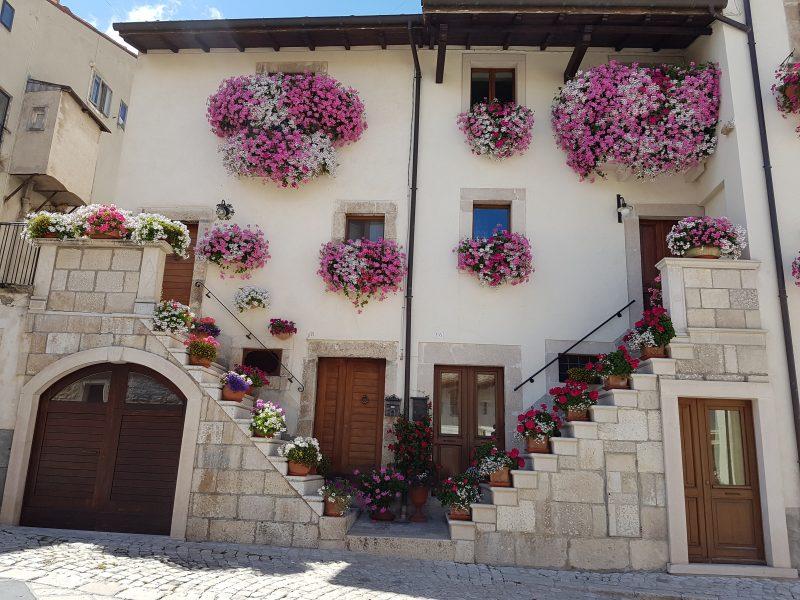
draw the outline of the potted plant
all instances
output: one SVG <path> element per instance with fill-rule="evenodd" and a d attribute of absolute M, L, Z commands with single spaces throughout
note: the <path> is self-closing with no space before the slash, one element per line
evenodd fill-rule
<path fill-rule="evenodd" d="M 370 513 L 370 519 L 378 521 L 392 521 L 396 518 L 391 508 L 396 501 L 408 487 L 406 479 L 404 475 L 392 467 L 382 467 L 369 473 L 361 473 L 355 470 L 354 475 L 358 476 L 358 491 L 357 498 L 362 507 Z"/>
<path fill-rule="evenodd" d="M 548 408 L 546 404 L 542 403 L 539 409 L 533 407 L 527 411 L 518 415 L 517 436 L 526 442 L 526 451 L 530 453 L 550 453 L 550 448 L 549 444 L 550 438 L 559 434 L 562 423 L 561 419 L 556 411 Z"/>
<path fill-rule="evenodd" d="M 465 134 L 467 143 L 472 153 L 478 155 L 486 155 L 495 159 L 502 159 L 522 154 L 527 150 L 531 142 L 534 122 L 534 115 L 531 109 L 513 102 L 503 102 L 493 100 L 475 103 L 468 112 L 461 113 L 457 119 L 458 128 Z"/>
<path fill-rule="evenodd" d="M 491 487 L 511 487 L 512 483 L 511 478 L 511 469 L 519 468 L 520 469 L 524 467 L 524 461 L 519 455 L 519 451 L 516 447 L 508 451 L 501 451 L 494 447 L 489 456 L 484 457 L 478 465 L 478 470 L 481 476 L 488 477 Z"/>
<path fill-rule="evenodd" d="M 675 256 L 684 256 L 688 258 L 703 258 L 712 259 L 721 258 L 738 259 L 747 245 L 747 236 L 744 228 L 733 224 L 725 217 L 707 217 L 686 217 L 674 225 L 667 236 L 667 243 L 669 251 Z"/>
<path fill-rule="evenodd" d="M 796 114 L 800 113 L 800 63 L 794 63 L 787 60 L 775 72 L 776 81 L 771 88 L 776 98 L 778 109 L 785 117 L 790 114 Z M 800 135 L 800 125 L 796 130 Z"/>
<path fill-rule="evenodd" d="M 234 278 L 250 279 L 252 270 L 263 267 L 269 259 L 269 244 L 260 228 L 256 226 L 248 226 L 243 228 L 236 224 L 226 222 L 213 225 L 209 230 L 202 235 L 196 246 L 196 255 L 200 258 L 216 264 L 220 267 L 220 277 L 224 279 L 227 275 Z"/>
<path fill-rule="evenodd" d="M 241 402 L 246 394 L 250 389 L 252 381 L 249 378 L 233 371 L 228 371 L 221 377 L 220 381 L 223 385 L 222 392 L 222 400 L 236 402 Z"/>
<path fill-rule="evenodd" d="M 129 218 L 129 225 L 131 240 L 140 244 L 157 241 L 166 241 L 171 247 L 174 254 L 182 258 L 186 258 L 191 244 L 191 239 L 187 226 L 181 222 L 167 218 L 159 214 L 141 213 Z"/>
<path fill-rule="evenodd" d="M 296 437 L 293 441 L 286 444 L 280 449 L 280 454 L 288 459 L 288 475 L 297 476 L 306 476 L 310 474 L 312 469 L 315 468 L 320 461 L 322 456 L 320 451 L 319 442 L 314 438 Z"/>
<path fill-rule="evenodd" d="M 424 512 L 424 508 L 429 495 L 429 487 L 435 473 L 435 467 L 433 459 L 433 430 L 431 426 L 429 413 L 427 412 L 421 419 L 413 421 L 403 416 L 398 418 L 389 432 L 394 435 L 395 441 L 388 445 L 388 449 L 394 453 L 394 467 L 400 472 L 404 474 L 410 486 L 409 499 L 415 510 L 410 518 L 411 522 L 427 522 Z"/>
<path fill-rule="evenodd" d="M 297 332 L 295 322 L 280 318 L 274 318 L 270 320 L 268 328 L 271 335 L 281 340 L 287 340 Z"/>
<path fill-rule="evenodd" d="M 441 483 L 436 495 L 443 507 L 449 508 L 449 519 L 454 520 L 471 520 L 471 504 L 479 503 L 481 496 L 479 484 L 481 476 L 473 469 L 449 478 Z"/>
<path fill-rule="evenodd" d="M 191 334 L 184 342 L 188 352 L 190 365 L 209 367 L 216 358 L 220 344 L 214 337 L 203 335 Z"/>
<path fill-rule="evenodd" d="M 202 317 L 200 318 L 194 318 L 191 324 L 190 332 L 199 335 L 211 336 L 215 338 L 219 336 L 222 330 L 217 326 L 214 317 Z"/>
<path fill-rule="evenodd" d="M 350 482 L 344 479 L 337 478 L 333 480 L 326 480 L 320 491 L 324 499 L 324 516 L 333 517 L 343 517 L 350 506 L 355 496 L 355 491 Z"/>
<path fill-rule="evenodd" d="M 667 354 L 667 345 L 675 336 L 675 331 L 669 313 L 661 306 L 655 306 L 644 311 L 641 319 L 635 323 L 634 328 L 624 338 L 630 349 L 641 350 L 642 361 L 653 358 L 665 358 Z"/>
<path fill-rule="evenodd" d="M 588 369 L 584 367 L 574 367 L 567 370 L 567 379 L 586 383 L 590 385 L 597 385 L 602 384 L 602 379 L 600 375 L 598 375 L 596 371 Z"/>
<path fill-rule="evenodd" d="M 93 239 L 120 239 L 128 236 L 130 232 L 128 225 L 130 212 L 118 209 L 114 204 L 108 205 L 93 204 L 78 208 L 73 214 L 79 232 Z"/>
<path fill-rule="evenodd" d="M 506 283 L 513 285 L 528 282 L 533 271 L 532 255 L 528 238 L 521 234 L 498 229 L 488 238 L 464 238 L 454 250 L 458 256 L 458 270 L 473 274 L 483 286 L 497 287 Z"/>
<path fill-rule="evenodd" d="M 476 469 L 483 459 L 491 455 L 492 451 L 496 446 L 496 436 L 492 435 L 490 438 L 473 448 L 470 457 L 470 466 Z"/>
<path fill-rule="evenodd" d="M 69 215 L 61 213 L 42 211 L 31 213 L 26 216 L 22 236 L 29 241 L 40 238 L 54 238 L 63 239 L 76 237 L 76 231 L 73 218 Z"/>
<path fill-rule="evenodd" d="M 261 399 L 257 399 L 251 411 L 251 417 L 250 430 L 253 436 L 259 438 L 273 438 L 274 436 L 286 431 L 286 422 L 284 409 L 278 405 L 270 401 L 265 401 Z"/>
<path fill-rule="evenodd" d="M 604 389 L 608 390 L 613 389 L 628 389 L 630 376 L 633 371 L 639 366 L 639 361 L 631 356 L 625 346 L 619 346 L 617 350 L 607 354 L 598 355 L 596 364 L 591 363 L 587 364 L 587 369 L 593 370 L 603 377 Z"/>
<path fill-rule="evenodd" d="M 194 318 L 194 316 L 189 307 L 175 300 L 165 300 L 158 303 L 154 309 L 153 318 L 153 326 L 156 331 L 162 331 L 174 333 L 187 333 Z"/>
<path fill-rule="evenodd" d="M 587 383 L 567 380 L 563 387 L 555 387 L 550 389 L 549 392 L 554 398 L 554 405 L 565 414 L 567 421 L 589 421 L 589 408 L 596 403 L 599 396 L 597 390 L 590 390 Z"/>
<path fill-rule="evenodd" d="M 268 384 L 267 374 L 261 369 L 255 366 L 236 364 L 233 370 L 237 373 L 249 377 L 252 383 L 251 388 L 252 394 L 255 396 L 260 388 Z"/>
<path fill-rule="evenodd" d="M 258 308 L 268 308 L 270 304 L 270 293 L 264 288 L 256 286 L 245 286 L 239 288 L 234 295 L 234 304 L 240 313 L 244 312 L 247 310 Z"/>

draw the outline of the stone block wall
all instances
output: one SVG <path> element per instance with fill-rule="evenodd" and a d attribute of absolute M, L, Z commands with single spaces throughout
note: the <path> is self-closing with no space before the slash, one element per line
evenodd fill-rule
<path fill-rule="evenodd" d="M 766 334 L 761 327 L 756 277 L 759 265 L 758 261 L 667 258 L 658 263 L 662 276 L 664 303 L 672 318 L 677 336 L 670 345 L 672 358 L 677 360 L 677 377 L 685 379 L 699 379 L 723 381 L 764 381 L 768 371 L 766 355 Z"/>

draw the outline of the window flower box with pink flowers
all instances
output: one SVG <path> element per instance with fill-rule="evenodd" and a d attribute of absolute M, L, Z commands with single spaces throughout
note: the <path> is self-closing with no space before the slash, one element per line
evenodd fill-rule
<path fill-rule="evenodd" d="M 532 130 L 534 123 L 534 115 L 531 109 L 513 102 L 494 101 L 477 103 L 467 112 L 461 113 L 457 119 L 458 128 L 465 134 L 467 143 L 473 154 L 488 156 L 495 159 L 503 159 L 524 153 L 529 148 L 532 138 Z"/>
<path fill-rule="evenodd" d="M 243 228 L 236 224 L 228 223 L 219 223 L 211 227 L 199 240 L 196 246 L 196 256 L 220 266 L 220 278 L 229 277 L 247 279 L 251 277 L 251 271 L 263 267 L 270 258 L 268 242 L 265 238 L 263 231 L 257 226 L 248 226 Z"/>
<path fill-rule="evenodd" d="M 481 284 L 496 288 L 506 283 L 516 285 L 527 282 L 534 271 L 529 239 L 523 235 L 506 231 L 497 231 L 489 238 L 464 238 L 454 250 L 458 256 L 458 269 L 476 276 Z"/>

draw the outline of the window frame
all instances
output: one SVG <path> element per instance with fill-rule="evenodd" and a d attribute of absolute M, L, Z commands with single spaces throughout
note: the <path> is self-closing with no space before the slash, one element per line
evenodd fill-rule
<path fill-rule="evenodd" d="M 2 148 L 2 144 L 4 137 L 4 133 L 7 131 L 10 133 L 10 130 L 7 130 L 6 124 L 10 110 L 12 100 L 12 96 L 6 92 L 3 88 L 0 88 L 0 96 L 3 96 L 7 99 L 4 113 L 0 114 L 0 149 Z"/>
<path fill-rule="evenodd" d="M 368 238 L 351 238 L 349 235 L 350 224 L 354 222 L 359 222 L 363 223 L 380 221 L 383 226 L 383 235 L 381 235 L 379 239 L 386 239 L 386 214 L 345 214 L 345 225 L 344 238 L 345 240 L 356 239 L 370 239 Z"/>
<path fill-rule="evenodd" d="M 240 364 L 245 365 L 246 358 L 250 353 L 257 352 L 263 352 L 270 353 L 276 357 L 277 364 L 273 373 L 265 371 L 268 377 L 275 378 L 281 377 L 283 372 L 283 348 L 277 348 L 249 347 L 244 347 L 241 351 L 241 359 Z"/>
<path fill-rule="evenodd" d="M 119 129 L 125 130 L 127 121 L 128 109 L 128 104 L 123 101 L 125 100 L 120 100 L 117 118 L 117 125 Z"/>
<path fill-rule="evenodd" d="M 512 211 L 512 206 L 511 202 L 487 202 L 474 202 L 472 206 L 472 226 L 471 237 L 474 238 L 478 237 L 475 230 L 476 224 L 475 213 L 476 209 L 493 209 L 491 210 L 504 209 L 508 211 L 508 223 L 507 232 L 513 232 Z"/>
<path fill-rule="evenodd" d="M 15 14 L 15 7 L 8 2 L 8 0 L 3 0 L 0 6 L 0 24 L 10 32 L 12 31 Z M 10 12 L 10 22 L 6 23 L 3 19 L 3 15 L 6 14 L 7 8 Z"/>
<path fill-rule="evenodd" d="M 88 99 L 91 104 L 106 117 L 109 117 L 111 110 L 111 104 L 113 97 L 113 90 L 100 74 L 93 70 L 89 90 Z"/>
<path fill-rule="evenodd" d="M 483 101 L 483 98 L 475 99 L 472 98 L 472 89 L 473 75 L 476 73 L 489 73 L 489 87 L 487 100 L 491 102 L 496 98 L 496 77 L 497 73 L 511 73 L 512 77 L 512 97 L 510 101 L 517 102 L 517 67 L 511 67 L 470 67 L 470 79 L 469 83 L 470 105 Z"/>
<path fill-rule="evenodd" d="M 566 380 L 566 372 L 570 369 L 578 367 L 584 367 L 587 363 L 596 361 L 596 355 L 587 353 L 573 352 L 567 353 L 559 353 L 557 359 L 558 377 L 558 381 L 563 384 Z"/>

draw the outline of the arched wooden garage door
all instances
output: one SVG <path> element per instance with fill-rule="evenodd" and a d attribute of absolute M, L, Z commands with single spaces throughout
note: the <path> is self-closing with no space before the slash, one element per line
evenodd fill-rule
<path fill-rule="evenodd" d="M 173 384 L 160 374 L 140 366 L 127 364 L 102 364 L 83 369 L 60 380 L 42 395 L 38 411 L 21 518 L 21 525 L 105 531 L 169 534 L 173 507 L 185 410 L 185 398 Z"/>

